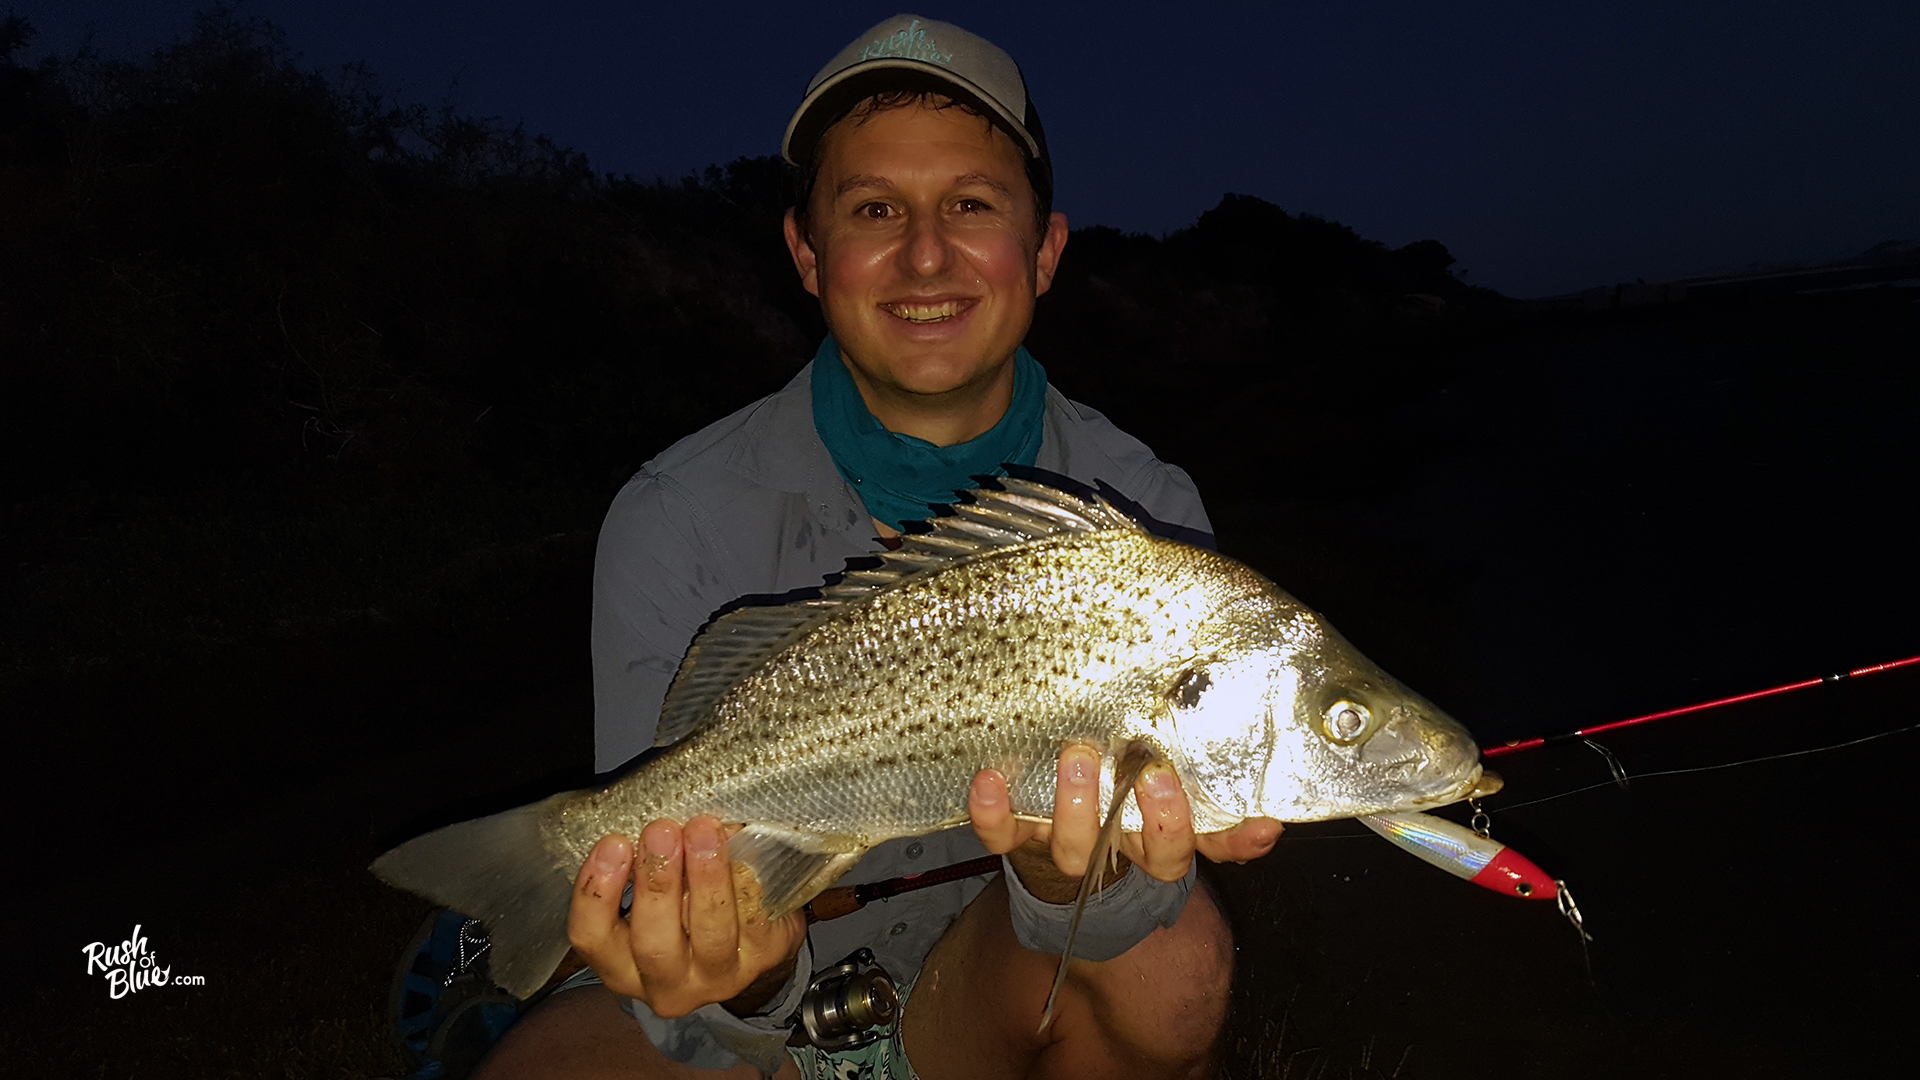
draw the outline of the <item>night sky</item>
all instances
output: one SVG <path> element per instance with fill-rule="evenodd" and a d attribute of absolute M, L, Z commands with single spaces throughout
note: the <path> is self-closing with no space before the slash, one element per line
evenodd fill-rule
<path fill-rule="evenodd" d="M 1297 4 L 950 4 L 922 10 L 994 40 L 1021 61 L 1056 155 L 1060 206 L 1074 222 L 1158 233 L 1186 225 L 1230 190 L 1340 221 L 1392 246 L 1431 237 L 1449 245 L 1468 281 L 1518 296 L 1551 295 L 1634 278 L 1654 280 L 1774 261 L 1848 256 L 1882 241 L 1920 236 L 1920 3 L 1778 3 L 1719 4 Z M 709 5 L 461 0 L 259 0 L 243 7 L 284 27 L 290 48 L 321 69 L 363 59 L 401 100 L 440 102 L 525 125 L 585 152 L 600 171 L 672 176 L 739 156 L 774 153 L 789 113 L 817 67 L 891 7 L 743 2 Z M 101 53 L 128 55 L 183 33 L 198 0 L 15 0 L 12 6 L 43 33 L 33 53 L 71 53 L 89 34 Z"/>

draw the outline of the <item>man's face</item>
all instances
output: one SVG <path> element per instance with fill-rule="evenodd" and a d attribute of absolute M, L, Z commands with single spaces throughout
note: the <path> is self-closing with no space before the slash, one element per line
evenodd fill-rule
<path fill-rule="evenodd" d="M 805 287 L 821 299 L 827 323 L 858 375 L 885 394 L 942 395 L 983 384 L 999 376 L 1031 324 L 1036 297 L 1048 289 L 1066 236 L 1065 217 L 1056 213 L 1045 237 L 1036 236 L 1035 204 L 1021 152 L 1005 133 L 965 110 L 912 105 L 840 122 L 826 134 L 809 214 L 809 240 L 789 215 L 786 235 Z"/>

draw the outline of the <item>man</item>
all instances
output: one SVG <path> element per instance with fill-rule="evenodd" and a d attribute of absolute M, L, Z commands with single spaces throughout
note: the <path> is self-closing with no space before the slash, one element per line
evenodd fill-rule
<path fill-rule="evenodd" d="M 789 127 L 784 151 L 803 179 L 785 233 L 802 285 L 819 298 L 831 335 L 809 366 L 785 389 L 680 442 L 643 468 L 614 501 L 599 542 L 594 615 L 597 768 L 610 769 L 652 745 L 661 701 L 691 637 L 716 609 L 738 597 L 813 586 L 982 474 L 1014 461 L 1113 486 L 1159 521 L 1200 536 L 1209 526 L 1189 479 L 1098 415 L 1054 391 L 1021 344 L 1067 240 L 1066 217 L 1051 211 L 1051 172 L 1042 130 L 1011 57 L 958 27 L 902 15 L 872 28 L 817 75 Z M 1224 1019 L 1232 953 L 1227 925 L 1205 889 L 1193 890 L 1193 854 L 1245 860 L 1270 849 L 1279 823 L 1256 820 L 1228 833 L 1194 837 L 1184 796 L 1170 771 L 1152 768 L 1137 786 L 1147 830 L 1126 840 L 1132 867 L 1095 898 L 1053 1026 L 1036 1034 L 1074 895 L 1098 830 L 1098 754 L 1083 746 L 1063 750 L 1052 826 L 1014 820 L 1003 776 L 983 771 L 970 788 L 971 828 L 879 846 L 850 877 L 872 881 L 1000 852 L 1010 873 L 913 892 L 808 931 L 798 915 L 774 924 L 735 908 L 723 822 L 653 822 L 642 835 L 640 860 L 625 837 L 605 838 L 578 879 L 568 933 L 592 968 L 530 1013 L 483 1064 L 482 1077 L 757 1075 L 969 1076 L 1194 1076 Z M 889 1037 L 850 1055 L 779 1049 L 809 974 L 865 944 L 900 981 L 905 1007 Z M 622 890 L 632 881 L 632 914 L 620 917 Z"/>

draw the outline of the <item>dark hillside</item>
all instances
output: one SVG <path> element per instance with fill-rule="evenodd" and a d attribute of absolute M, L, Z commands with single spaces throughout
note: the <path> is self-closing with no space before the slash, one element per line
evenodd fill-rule
<path fill-rule="evenodd" d="M 69 661 L 246 642 L 270 627 L 328 620 L 330 608 L 385 608 L 415 592 L 459 547 L 529 539 L 528 530 L 592 529 L 603 501 L 650 454 L 785 380 L 824 332 L 811 299 L 797 288 L 778 231 L 785 184 L 777 161 L 747 158 L 676 183 L 597 177 L 578 154 L 486 121 L 391 104 L 365 71 L 330 80 L 295 66 L 271 28 L 219 13 L 201 17 L 193 36 L 137 65 L 83 57 L 5 73 L 5 264 L 0 266 L 0 349 L 8 358 L 0 430 L 19 605 L 0 634 L 0 672 L 25 674 Z M 1187 439 L 1217 426 L 1204 397 L 1180 415 L 1148 416 L 1171 372 L 1195 388 L 1252 380 L 1294 398 L 1316 378 L 1363 379 L 1409 334 L 1430 336 L 1456 302 L 1479 300 L 1448 276 L 1446 250 L 1432 241 L 1391 252 L 1333 223 L 1291 216 L 1259 200 L 1230 195 L 1191 228 L 1162 240 L 1088 228 L 1077 233 L 1034 345 L 1062 385 L 1192 458 Z M 130 600 L 87 595 L 136 555 L 162 551 L 182 580 L 143 582 L 154 601 L 145 641 L 89 622 Z M 335 569 L 314 546 L 342 542 L 380 556 L 372 576 L 329 580 L 326 597 L 204 589 L 204 579 L 292 570 L 324 579 Z M 274 536 L 270 570 L 203 529 Z M 537 502 L 558 518 L 510 524 L 479 504 Z M 221 575 L 190 562 L 212 546 Z M 397 522 L 425 502 L 436 511 Z"/>

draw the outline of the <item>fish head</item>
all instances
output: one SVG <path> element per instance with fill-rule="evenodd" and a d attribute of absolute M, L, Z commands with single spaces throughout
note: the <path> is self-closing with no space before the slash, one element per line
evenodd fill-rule
<path fill-rule="evenodd" d="M 1318 615 L 1267 583 L 1265 588 L 1224 605 L 1210 615 L 1197 649 L 1164 678 L 1157 740 L 1178 771 L 1194 807 L 1196 830 L 1220 829 L 1257 815 L 1292 821 L 1313 821 L 1435 807 L 1468 798 L 1482 779 L 1478 747 L 1463 726 L 1367 660 Z"/>

